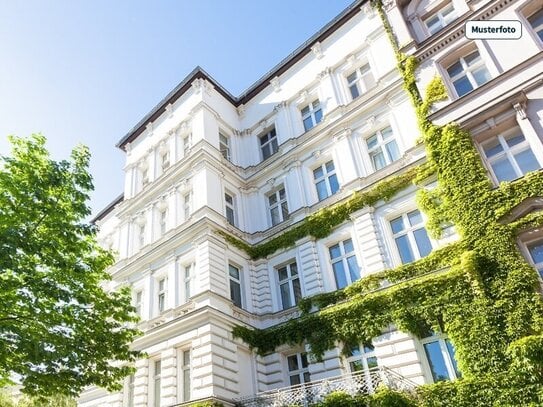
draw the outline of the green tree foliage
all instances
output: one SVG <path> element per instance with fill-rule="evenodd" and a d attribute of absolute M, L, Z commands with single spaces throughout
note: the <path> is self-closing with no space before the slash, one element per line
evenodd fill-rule
<path fill-rule="evenodd" d="M 7 382 L 12 376 L 21 380 L 23 393 L 42 396 L 61 395 L 75 396 L 87 385 L 98 385 L 111 390 L 120 389 L 119 380 L 133 370 L 127 365 L 140 355 L 128 346 L 139 333 L 132 327 L 137 318 L 131 306 L 128 287 L 110 292 L 104 289 L 104 282 L 110 278 L 105 269 L 113 263 L 112 255 L 98 246 L 95 236 L 95 227 L 84 222 L 89 215 L 88 194 L 93 188 L 91 177 L 87 171 L 90 155 L 88 149 L 81 147 L 74 149 L 69 160 L 53 161 L 45 147 L 45 138 L 38 134 L 26 139 L 11 137 L 12 156 L 0 158 L 0 380 Z"/>

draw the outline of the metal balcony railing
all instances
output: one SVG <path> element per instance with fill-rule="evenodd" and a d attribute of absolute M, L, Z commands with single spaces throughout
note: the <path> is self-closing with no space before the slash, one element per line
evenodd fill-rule
<path fill-rule="evenodd" d="M 333 392 L 343 392 L 353 396 L 374 393 L 379 385 L 384 385 L 392 389 L 409 391 L 418 386 L 413 382 L 399 374 L 385 367 L 377 367 L 369 370 L 325 379 L 288 387 L 281 388 L 260 393 L 255 396 L 245 397 L 235 400 L 238 406 L 247 407 L 270 407 L 293 406 L 306 406 L 323 401 L 326 396 Z"/>

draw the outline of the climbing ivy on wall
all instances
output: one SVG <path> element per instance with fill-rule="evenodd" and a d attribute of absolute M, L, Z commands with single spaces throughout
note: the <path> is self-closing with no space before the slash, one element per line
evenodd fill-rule
<path fill-rule="evenodd" d="M 264 330 L 239 326 L 234 329 L 234 335 L 241 338 L 260 354 L 272 353 L 280 344 L 309 344 L 313 354 L 318 358 L 339 343 L 368 343 L 390 324 L 420 337 L 428 336 L 431 331 L 446 332 L 456 350 L 456 358 L 463 376 L 461 380 L 424 386 L 418 390 L 418 401 L 424 406 L 542 405 L 543 401 L 543 306 L 536 273 L 520 254 L 515 239 L 520 231 L 543 225 L 543 215 L 539 213 L 530 214 L 510 224 L 503 224 L 500 220 L 516 206 L 528 198 L 543 195 L 543 172 L 533 172 L 513 182 L 503 182 L 496 188 L 490 181 L 469 133 L 452 123 L 442 126 L 435 125 L 427 118 L 432 105 L 447 96 L 443 82 L 437 77 L 430 84 L 423 99 L 419 94 L 415 79 L 416 59 L 400 54 L 393 32 L 380 3 L 375 2 L 376 7 L 395 50 L 404 86 L 415 108 L 422 140 L 426 149 L 428 163 L 382 182 L 368 192 L 359 192 L 348 201 L 323 210 L 307 219 L 303 224 L 261 245 L 251 246 L 228 235 L 225 239 L 247 252 L 251 258 L 265 257 L 279 249 L 294 245 L 296 241 L 308 235 L 321 238 L 331 233 L 335 227 L 348 220 L 350 214 L 362 208 L 390 198 L 413 181 L 420 183 L 426 177 L 432 176 L 438 181 L 434 189 L 420 188 L 417 197 L 418 204 L 428 217 L 427 229 L 435 237 L 439 237 L 444 225 L 453 224 L 460 240 L 436 251 L 419 261 L 363 278 L 343 290 L 304 299 L 300 305 L 301 317 Z"/>

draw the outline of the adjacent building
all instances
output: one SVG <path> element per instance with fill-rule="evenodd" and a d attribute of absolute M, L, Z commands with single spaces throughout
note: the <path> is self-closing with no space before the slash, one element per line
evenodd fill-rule
<path fill-rule="evenodd" d="M 263 243 L 284 233 L 315 212 L 350 197 L 354 191 L 367 190 L 381 180 L 402 173 L 426 160 L 413 107 L 403 87 L 394 52 L 379 15 L 366 1 L 358 0 L 238 97 L 231 94 L 201 68 L 196 68 L 116 145 L 126 153 L 124 193 L 96 217 L 101 243 L 117 253 L 117 262 L 111 269 L 112 287 L 130 284 L 143 335 L 132 345 L 150 356 L 137 362 L 135 374 L 127 378 L 122 392 L 110 394 L 99 388 L 88 389 L 79 399 L 79 406 L 148 407 L 169 406 L 212 398 L 227 404 L 269 390 L 353 374 L 369 378 L 374 367 L 386 367 L 397 380 L 418 384 L 459 377 L 452 346 L 444 335 L 419 339 L 388 326 L 372 343 L 343 349 L 342 344 L 326 353 L 322 362 L 311 360 L 305 347 L 280 347 L 276 352 L 260 358 L 230 332 L 236 324 L 265 328 L 299 316 L 298 299 L 340 289 L 367 275 L 414 261 L 457 238 L 452 227 L 440 241 L 430 238 L 425 228 L 425 215 L 416 206 L 414 186 L 408 186 L 391 200 L 360 210 L 324 239 L 302 238 L 292 247 L 254 261 L 217 232 L 223 231 L 251 244 Z M 471 132 L 493 183 L 515 179 L 543 166 L 543 13 L 541 0 L 388 1 L 383 6 L 402 52 L 418 58 L 417 79 L 421 93 L 436 74 L 445 82 L 449 97 L 435 106 L 430 118 L 439 125 L 454 121 Z M 523 36 L 517 40 L 468 40 L 464 34 L 466 20 L 520 20 Z M 535 268 L 543 269 L 543 235 L 539 231 L 520 236 L 519 247 Z"/>

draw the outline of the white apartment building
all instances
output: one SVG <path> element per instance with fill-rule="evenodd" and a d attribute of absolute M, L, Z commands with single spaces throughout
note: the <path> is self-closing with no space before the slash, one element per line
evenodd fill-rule
<path fill-rule="evenodd" d="M 251 260 L 245 252 L 228 243 L 217 231 L 227 232 L 250 244 L 262 243 L 287 231 L 320 209 L 350 197 L 354 191 L 369 189 L 378 181 L 403 172 L 425 160 L 413 107 L 403 88 L 394 53 L 378 13 L 364 0 L 358 0 L 238 97 L 232 95 L 201 68 L 196 68 L 116 145 L 126 152 L 124 193 L 96 217 L 101 243 L 117 253 L 117 263 L 111 268 L 112 286 L 131 285 L 143 335 L 132 346 L 147 353 L 149 357 L 136 362 L 137 373 L 126 379 L 123 392 L 112 394 L 98 388 L 89 388 L 78 401 L 81 407 L 163 407 L 213 398 L 226 404 L 270 390 L 383 367 L 410 383 L 419 384 L 458 377 L 453 348 L 443 335 L 420 339 L 387 326 L 372 342 L 343 352 L 341 344 L 326 353 L 322 362 L 311 360 L 305 347 L 283 347 L 261 358 L 230 332 L 238 324 L 263 329 L 299 316 L 298 299 L 337 290 L 366 275 L 414 261 L 455 239 L 454 231 L 441 241 L 431 239 L 425 231 L 425 216 L 416 207 L 414 186 L 408 186 L 390 200 L 359 211 L 323 240 L 306 237 L 266 258 Z M 384 6 L 402 52 L 418 57 L 417 78 L 421 93 L 436 74 L 444 80 L 450 97 L 436 106 L 430 118 L 440 124 L 456 121 L 471 132 L 493 182 L 515 179 L 543 165 L 543 16 L 541 0 L 418 0 L 388 0 Z M 524 35 L 517 41 L 469 40 L 464 36 L 465 20 L 521 20 Z M 542 268 L 543 235 L 531 234 L 521 237 L 521 247 L 534 266 Z"/>

